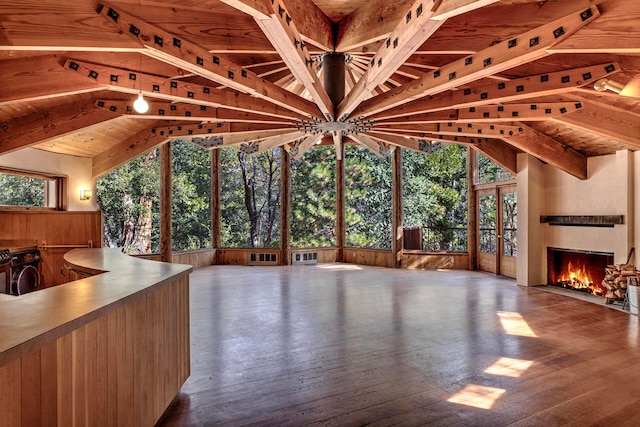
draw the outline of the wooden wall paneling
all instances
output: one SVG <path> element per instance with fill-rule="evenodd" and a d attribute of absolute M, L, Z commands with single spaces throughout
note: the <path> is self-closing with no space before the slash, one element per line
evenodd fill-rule
<path fill-rule="evenodd" d="M 118 396 L 119 392 L 117 379 L 119 360 L 120 357 L 125 358 L 126 354 L 118 352 L 119 335 L 127 332 L 124 330 L 118 330 L 118 314 L 123 310 L 120 309 L 107 314 L 106 335 L 107 344 L 106 353 L 106 370 L 107 374 L 106 395 L 107 408 L 106 421 L 106 425 L 113 426 L 118 425 Z"/>
<path fill-rule="evenodd" d="M 135 359 L 136 355 L 134 349 L 134 330 L 136 305 L 140 305 L 138 299 L 137 301 L 117 310 L 117 358 L 116 362 L 117 401 L 117 425 L 125 425 L 129 422 L 134 419 L 134 413 L 135 409 L 134 404 L 135 394 L 134 383 Z"/>
<path fill-rule="evenodd" d="M 367 249 L 363 248 L 345 248 L 343 252 L 344 254 L 344 262 L 365 265 L 387 267 L 391 268 L 394 267 L 394 258 L 392 250 Z"/>
<path fill-rule="evenodd" d="M 21 389 L 22 405 L 21 421 L 24 426 L 35 426 L 41 424 L 41 353 L 39 349 L 30 353 L 22 358 L 21 375 L 22 379 Z"/>
<path fill-rule="evenodd" d="M 425 254 L 405 252 L 402 257 L 402 267 L 408 269 L 448 269 L 465 270 L 469 269 L 469 256 L 467 253 L 451 254 Z"/>
<path fill-rule="evenodd" d="M 41 400 L 41 415 L 40 419 L 42 427 L 56 426 L 59 411 L 58 406 L 58 367 L 57 358 L 58 346 L 56 340 L 40 348 L 40 382 L 41 388 L 40 392 Z"/>
<path fill-rule="evenodd" d="M 57 376 L 58 380 L 57 387 L 58 412 L 57 425 L 62 426 L 64 425 L 69 426 L 73 425 L 73 417 L 75 397 L 73 394 L 73 353 L 72 334 L 67 334 L 56 341 L 57 345 L 57 351 L 56 355 L 57 359 Z"/>
<path fill-rule="evenodd" d="M 17 426 L 21 425 L 21 388 L 22 384 L 21 377 L 21 360 L 18 359 L 8 364 L 0 367 L 0 389 L 3 394 L 3 403 L 2 422 L 9 426 L 13 425 Z"/>

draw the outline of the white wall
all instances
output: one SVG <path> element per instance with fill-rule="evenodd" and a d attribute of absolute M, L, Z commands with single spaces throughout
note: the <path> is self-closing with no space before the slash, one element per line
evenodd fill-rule
<path fill-rule="evenodd" d="M 31 148 L 27 148 L 0 156 L 0 166 L 36 172 L 68 176 L 68 211 L 97 211 L 95 181 L 92 177 L 92 160 L 88 158 L 59 154 Z M 81 189 L 89 189 L 93 191 L 93 197 L 88 201 L 80 201 L 79 194 Z"/>

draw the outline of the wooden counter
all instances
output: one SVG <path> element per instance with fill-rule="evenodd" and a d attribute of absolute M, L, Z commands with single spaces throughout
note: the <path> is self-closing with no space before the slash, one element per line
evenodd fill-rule
<path fill-rule="evenodd" d="M 117 249 L 78 249 L 65 254 L 65 260 L 70 267 L 95 276 L 20 296 L 3 296 L 0 300 L 0 390 L 4 398 L 1 425 L 36 425 L 55 419 L 55 425 L 154 425 L 189 375 L 189 275 L 193 267 L 138 259 L 124 255 Z"/>

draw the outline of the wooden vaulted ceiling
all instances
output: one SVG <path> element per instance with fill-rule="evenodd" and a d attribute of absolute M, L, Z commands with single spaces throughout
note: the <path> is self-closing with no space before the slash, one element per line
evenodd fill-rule
<path fill-rule="evenodd" d="M 177 0 L 97 1 L 23 0 L 19 2 L 0 1 L 0 155 L 27 147 L 92 158 L 95 177 L 172 138 L 190 139 L 209 148 L 232 145 L 252 155 L 281 145 L 297 159 L 315 144 L 361 144 L 382 157 L 398 146 L 429 153 L 438 142 L 470 145 L 514 172 L 516 154 L 524 151 L 577 177 L 586 179 L 586 157 L 640 148 L 640 98 L 593 90 L 595 82 L 604 77 L 625 84 L 640 76 L 640 2 L 635 0 Z M 322 57 L 332 51 L 346 53 L 345 98 L 334 107 L 323 85 Z M 130 108 L 140 90 L 151 105 L 148 114 L 138 114 Z"/>

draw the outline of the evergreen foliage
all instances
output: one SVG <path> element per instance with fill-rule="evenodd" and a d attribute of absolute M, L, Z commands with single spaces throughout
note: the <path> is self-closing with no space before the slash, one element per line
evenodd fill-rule
<path fill-rule="evenodd" d="M 0 205 L 9 206 L 44 206 L 45 200 L 45 189 L 46 181 L 43 179 L 29 177 L 18 175 L 0 173 Z"/>

